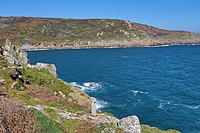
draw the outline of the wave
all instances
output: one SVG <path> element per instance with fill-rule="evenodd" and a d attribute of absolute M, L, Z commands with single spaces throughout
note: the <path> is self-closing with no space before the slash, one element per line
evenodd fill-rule
<path fill-rule="evenodd" d="M 172 45 L 167 44 L 165 45 L 161 45 L 149 46 L 146 47 L 167 47 Z"/>
<path fill-rule="evenodd" d="M 195 110 L 200 108 L 200 105 L 191 105 L 179 104 L 175 104 L 173 105 L 185 107 L 187 108 L 194 109 Z"/>
<path fill-rule="evenodd" d="M 159 106 L 158 107 L 159 109 L 163 109 L 165 105 L 170 105 L 172 103 L 170 101 L 164 100 L 160 100 Z"/>
<path fill-rule="evenodd" d="M 107 106 L 108 104 L 109 103 L 103 100 L 97 99 L 96 103 L 96 107 L 97 109 L 101 109 Z"/>
<path fill-rule="evenodd" d="M 101 84 L 100 83 L 92 82 L 86 82 L 82 84 L 85 85 L 83 86 L 91 89 L 101 88 Z"/>
<path fill-rule="evenodd" d="M 82 86 L 78 84 L 76 83 L 78 82 L 69 82 L 70 85 L 78 87 L 82 89 L 83 89 L 83 86 Z"/>
<path fill-rule="evenodd" d="M 134 95 L 135 95 L 139 93 L 140 94 L 149 94 L 149 92 L 145 92 L 138 90 L 132 90 L 130 91 L 134 93 Z"/>
<path fill-rule="evenodd" d="M 159 100 L 160 102 L 158 107 L 159 109 L 163 109 L 165 105 L 178 106 L 179 106 L 191 109 L 196 110 L 196 109 L 200 109 L 200 105 L 190 105 L 184 104 L 174 103 L 170 101 L 164 100 Z"/>
<path fill-rule="evenodd" d="M 90 82 L 85 82 L 81 84 L 80 84 L 76 82 L 72 82 L 68 83 L 74 86 L 76 86 L 80 88 L 82 88 L 80 89 L 84 91 L 89 90 L 90 91 L 98 89 L 102 87 L 102 83 Z"/>

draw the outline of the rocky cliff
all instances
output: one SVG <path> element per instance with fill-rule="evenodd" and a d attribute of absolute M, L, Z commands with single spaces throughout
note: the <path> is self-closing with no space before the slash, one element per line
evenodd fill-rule
<path fill-rule="evenodd" d="M 73 19 L 51 18 L 44 18 L 22 17 L 0 17 L 0 44 L 4 43 L 5 39 L 9 39 L 18 46 L 22 46 L 23 49 L 38 49 L 47 48 L 51 49 L 60 48 L 82 48 L 105 47 L 122 47 L 145 46 L 157 45 L 174 44 L 196 44 L 200 43 L 200 34 L 196 33 L 181 31 L 175 31 L 165 30 L 146 25 L 141 24 L 133 22 L 123 20 L 103 19 Z"/>
<path fill-rule="evenodd" d="M 95 107 L 95 99 L 90 97 L 78 88 L 70 85 L 57 78 L 56 77 L 56 69 L 55 65 L 51 64 L 38 63 L 35 65 L 30 65 L 26 53 L 14 45 L 8 40 L 6 40 L 5 46 L 0 48 L 0 119 L 0 132 L 8 132 L 17 133 L 21 132 L 32 133 L 39 132 L 58 133 L 62 132 L 73 133 L 84 133 L 88 132 L 93 133 L 127 133 L 156 132 L 160 133 L 165 132 L 156 128 L 152 128 L 148 126 L 141 125 L 137 116 L 129 116 L 122 119 L 118 119 L 113 116 L 97 111 Z M 171 133 L 175 132 L 177 131 L 170 130 Z"/>

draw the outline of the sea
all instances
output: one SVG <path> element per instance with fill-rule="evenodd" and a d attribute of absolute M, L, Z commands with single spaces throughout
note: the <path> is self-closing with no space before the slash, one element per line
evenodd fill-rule
<path fill-rule="evenodd" d="M 73 49 L 51 50 L 28 51 L 27 50 L 31 65 L 38 62 L 51 63 L 55 64 L 57 68 L 57 73 L 58 77 L 68 83 L 79 87 L 88 94 L 97 99 L 97 107 L 100 111 L 111 113 L 118 118 L 122 118 L 127 116 L 134 115 L 138 116 L 142 124 L 147 124 L 164 130 L 171 129 L 175 129 L 185 133 L 200 133 L 200 46 L 198 45 L 193 46 L 184 45 L 180 46 L 166 46 L 123 48 Z"/>

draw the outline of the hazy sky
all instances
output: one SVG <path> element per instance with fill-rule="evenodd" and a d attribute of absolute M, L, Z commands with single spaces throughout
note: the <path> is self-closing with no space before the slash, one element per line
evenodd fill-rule
<path fill-rule="evenodd" d="M 200 0 L 1 0 L 0 16 L 20 16 L 49 17 L 80 18 L 109 18 L 130 20 L 136 22 L 150 25 L 166 29 L 188 30 L 191 31 L 200 32 Z"/>

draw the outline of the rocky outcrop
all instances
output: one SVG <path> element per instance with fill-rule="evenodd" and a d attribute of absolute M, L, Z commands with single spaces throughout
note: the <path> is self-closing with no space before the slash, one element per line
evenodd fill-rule
<path fill-rule="evenodd" d="M 134 116 L 129 116 L 120 120 L 118 124 L 120 128 L 124 129 L 125 133 L 141 133 L 141 128 L 139 120 L 137 116 L 133 115 Z"/>
<path fill-rule="evenodd" d="M 57 76 L 56 71 L 56 66 L 53 64 L 39 63 L 35 64 L 37 65 L 29 65 L 27 66 L 31 68 L 42 69 L 47 69 L 50 73 L 56 77 Z"/>
<path fill-rule="evenodd" d="M 29 50 L 33 49 L 37 49 L 38 48 L 29 44 L 24 44 L 19 48 Z"/>
<path fill-rule="evenodd" d="M 16 49 L 15 45 L 11 43 L 11 41 L 7 39 L 6 40 L 5 45 L 2 49 L 1 47 L 0 54 L 2 57 L 6 59 L 11 66 L 22 66 L 24 65 L 31 68 L 42 69 L 47 69 L 50 73 L 56 77 L 57 76 L 56 71 L 56 66 L 54 64 L 38 63 L 35 65 L 30 65 L 29 63 L 28 54 L 21 49 L 20 48 Z"/>
<path fill-rule="evenodd" d="M 27 57 L 27 53 L 26 53 L 20 49 L 16 49 L 15 45 L 11 43 L 11 41 L 7 39 L 6 40 L 5 45 L 2 49 L 2 52 L 1 53 L 4 58 L 8 61 L 8 63 L 14 66 L 27 65 L 29 63 L 29 59 Z"/>
<path fill-rule="evenodd" d="M 20 49 L 18 49 L 17 53 L 18 51 L 18 58 L 19 64 L 25 64 L 25 65 L 29 63 L 29 59 L 27 58 L 28 56 L 28 54 L 22 50 Z"/>

